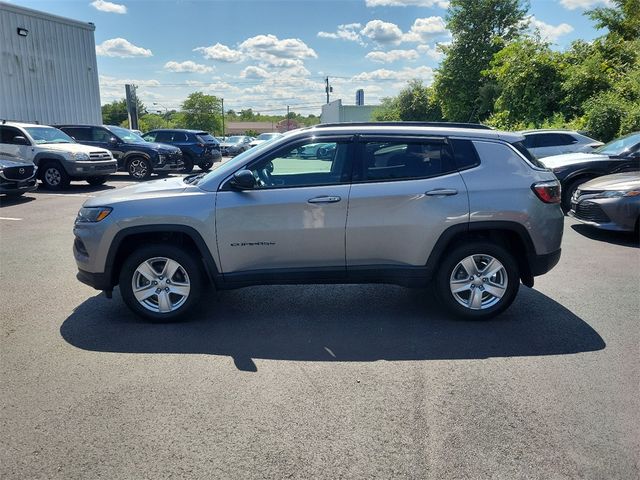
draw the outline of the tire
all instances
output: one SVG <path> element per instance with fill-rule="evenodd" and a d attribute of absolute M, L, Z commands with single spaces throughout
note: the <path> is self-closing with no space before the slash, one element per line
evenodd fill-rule
<path fill-rule="evenodd" d="M 128 256 L 124 262 L 120 272 L 119 283 L 120 291 L 124 301 L 133 312 L 142 317 L 153 322 L 167 322 L 184 319 L 186 315 L 197 302 L 201 294 L 203 277 L 201 268 L 197 261 L 183 249 L 172 245 L 155 244 L 140 248 Z M 163 278 L 162 271 L 169 262 L 177 262 L 172 266 L 176 269 L 170 278 Z M 138 293 L 139 301 L 134 292 L 134 285 L 139 287 Z M 167 293 L 158 290 L 167 288 L 176 289 Z M 146 275 L 139 272 L 146 271 Z M 145 299 L 142 295 L 149 295 Z M 151 282 L 157 282 L 156 286 Z"/>
<path fill-rule="evenodd" d="M 214 162 L 211 160 L 205 160 L 207 161 L 203 161 L 198 165 L 201 171 L 206 171 L 210 170 L 213 165 Z"/>
<path fill-rule="evenodd" d="M 481 241 L 473 241 L 460 245 L 447 252 L 436 275 L 436 291 L 440 301 L 450 313 L 465 319 L 482 320 L 491 318 L 499 314 L 509 307 L 515 298 L 519 290 L 520 280 L 517 263 L 513 256 L 503 247 L 497 244 Z M 483 269 L 488 267 L 494 273 L 486 277 L 482 277 Z M 493 263 L 494 267 L 488 265 L 492 259 L 500 264 Z M 459 288 L 458 292 L 454 294 L 453 288 Z M 469 264 L 469 259 L 473 259 L 473 264 Z M 467 268 L 474 271 L 468 274 Z M 464 267 L 463 262 L 469 266 Z"/>
<path fill-rule="evenodd" d="M 102 185 L 107 182 L 108 177 L 106 176 L 100 176 L 96 177 L 88 177 L 86 180 L 89 185 L 94 186 L 98 186 Z"/>
<path fill-rule="evenodd" d="M 568 183 L 563 187 L 562 191 L 562 195 L 561 206 L 564 213 L 567 213 L 571 208 L 571 199 L 576 189 L 583 183 L 587 182 L 591 178 L 579 178 L 581 179 L 574 180 Z"/>
<path fill-rule="evenodd" d="M 48 161 L 39 171 L 39 176 L 44 188 L 49 190 L 58 191 L 68 188 L 71 179 L 59 162 L 55 161 Z"/>
<path fill-rule="evenodd" d="M 21 191 L 23 192 L 9 193 L 5 194 L 5 198 L 10 199 L 15 199 L 19 198 L 25 194 L 27 192 Z"/>
<path fill-rule="evenodd" d="M 194 163 L 193 159 L 189 156 L 184 154 L 183 158 L 183 162 L 184 166 L 182 172 L 183 173 L 191 173 L 194 167 Z"/>
<path fill-rule="evenodd" d="M 131 177 L 135 180 L 142 181 L 149 179 L 152 173 L 152 168 L 151 164 L 149 160 L 143 157 L 134 157 L 127 162 L 127 171 Z"/>

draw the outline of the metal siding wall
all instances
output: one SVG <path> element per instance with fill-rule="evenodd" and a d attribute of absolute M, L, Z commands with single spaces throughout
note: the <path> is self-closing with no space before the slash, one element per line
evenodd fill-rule
<path fill-rule="evenodd" d="M 29 122 L 36 121 L 43 124 L 69 123 L 102 124 L 94 32 L 89 26 L 83 27 L 30 15 L 17 13 L 0 5 L 0 118 Z M 16 35 L 18 26 L 30 30 L 27 38 Z"/>

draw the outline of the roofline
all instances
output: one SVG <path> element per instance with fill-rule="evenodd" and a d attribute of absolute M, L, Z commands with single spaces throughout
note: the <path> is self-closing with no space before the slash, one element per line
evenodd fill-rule
<path fill-rule="evenodd" d="M 81 28 L 92 31 L 95 31 L 95 25 L 91 22 L 84 22 L 40 11 L 0 1 L 0 11 L 5 10 L 13 13 L 51 21 Z"/>
<path fill-rule="evenodd" d="M 317 124 L 308 128 L 321 128 L 343 126 L 398 126 L 405 127 L 409 126 L 428 127 L 462 128 L 482 130 L 493 130 L 493 127 L 477 123 L 434 121 L 382 121 L 380 122 L 346 122 L 324 123 Z"/>

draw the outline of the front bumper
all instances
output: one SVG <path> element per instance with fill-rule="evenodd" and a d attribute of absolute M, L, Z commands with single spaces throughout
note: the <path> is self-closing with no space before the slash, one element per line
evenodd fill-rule
<path fill-rule="evenodd" d="M 15 181 L 0 179 L 0 194 L 4 194 L 9 195 L 29 192 L 37 190 L 37 181 L 35 176 L 29 179 L 20 181 Z"/>
<path fill-rule="evenodd" d="M 155 163 L 153 167 L 153 172 L 181 172 L 184 168 L 184 164 L 181 153 L 177 154 L 167 155 L 162 155 L 156 158 Z"/>
<path fill-rule="evenodd" d="M 634 231 L 636 222 L 640 215 L 640 197 L 587 198 L 585 199 L 576 199 L 574 195 L 568 215 L 585 224 L 601 229 L 615 231 Z"/>
<path fill-rule="evenodd" d="M 71 176 L 76 178 L 81 177 L 90 177 L 110 175 L 117 172 L 117 160 L 109 160 L 107 161 L 78 161 L 67 164 L 67 173 Z"/>

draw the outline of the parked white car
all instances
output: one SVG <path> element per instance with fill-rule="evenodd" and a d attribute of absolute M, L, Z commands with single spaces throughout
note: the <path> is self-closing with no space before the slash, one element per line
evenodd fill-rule
<path fill-rule="evenodd" d="M 263 133 L 261 134 L 250 143 L 250 147 L 253 147 L 265 142 L 268 141 L 281 137 L 283 134 L 275 132 L 273 133 Z"/>
<path fill-rule="evenodd" d="M 596 148 L 603 145 L 603 143 L 575 131 L 565 130 L 526 130 L 518 132 L 525 136 L 524 146 L 537 158 L 541 158 L 568 153 L 588 153 L 592 151 Z"/>
<path fill-rule="evenodd" d="M 109 175 L 116 172 L 117 164 L 110 151 L 103 148 L 86 146 L 78 143 L 72 138 L 57 128 L 42 125 L 10 122 L 2 122 L 0 126 L 0 154 L 10 160 L 20 160 L 33 163 L 38 167 L 38 176 L 44 187 L 53 190 L 59 190 L 68 187 L 71 180 L 85 180 L 92 185 L 100 185 L 106 182 Z"/>

